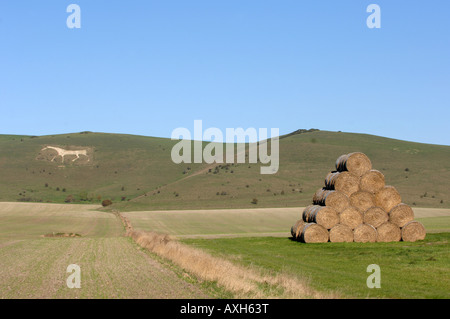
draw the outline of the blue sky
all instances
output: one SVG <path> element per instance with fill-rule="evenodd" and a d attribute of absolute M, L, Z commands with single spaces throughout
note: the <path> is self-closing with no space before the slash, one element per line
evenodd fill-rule
<path fill-rule="evenodd" d="M 202 120 L 204 129 L 209 127 L 226 128 L 279 128 L 282 135 L 300 128 L 365 133 L 418 142 L 450 145 L 449 123 L 450 109 L 450 1 L 343 1 L 232 0 L 186 1 L 84 1 L 80 0 L 26 1 L 0 1 L 0 134 L 40 135 L 87 131 L 135 134 L 168 138 L 176 127 L 185 127 L 193 131 L 194 120 Z M 67 7 L 72 2 L 81 7 L 81 29 L 70 29 L 66 27 Z M 381 9 L 381 29 L 369 29 L 366 25 L 367 5 L 377 3 Z"/>

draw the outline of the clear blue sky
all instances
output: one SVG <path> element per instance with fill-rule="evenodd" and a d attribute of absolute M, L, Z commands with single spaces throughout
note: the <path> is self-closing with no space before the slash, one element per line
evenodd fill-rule
<path fill-rule="evenodd" d="M 450 1 L 391 1 L 259 0 L 121 1 L 81 0 L 25 1 L 1 0 L 0 8 L 0 133 L 39 135 L 86 131 L 136 134 L 169 138 L 173 129 L 183 127 L 193 130 L 194 119 L 203 120 L 203 127 L 234 128 L 279 128 L 282 135 L 300 128 L 365 133 L 419 142 L 450 145 Z M 67 7 L 71 2 L 81 6 L 81 29 L 70 29 L 66 27 Z M 381 8 L 381 29 L 370 29 L 366 26 L 367 6 L 376 2 Z"/>

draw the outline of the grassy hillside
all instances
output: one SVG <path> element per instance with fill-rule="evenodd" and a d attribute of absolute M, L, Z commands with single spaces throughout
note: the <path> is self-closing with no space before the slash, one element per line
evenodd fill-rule
<path fill-rule="evenodd" d="M 333 169 L 336 158 L 343 154 L 356 151 L 365 152 L 371 159 L 374 167 L 385 174 L 387 184 L 397 187 L 405 203 L 419 207 L 450 207 L 450 198 L 448 193 L 450 176 L 450 147 L 409 142 L 362 134 L 320 131 L 288 135 L 280 139 L 280 167 L 278 173 L 271 175 L 260 175 L 260 164 L 234 164 L 228 165 L 208 164 L 174 164 L 170 157 L 171 148 L 176 142 L 169 139 L 127 135 L 91 133 L 34 137 L 24 136 L 0 136 L 0 201 L 39 201 L 64 202 L 70 194 L 74 203 L 98 203 L 101 199 L 110 198 L 114 201 L 113 207 L 123 210 L 146 210 L 169 209 L 286 207 L 304 206 L 310 203 L 313 193 L 322 186 L 326 174 Z M 90 148 L 92 160 L 76 161 L 66 160 L 63 164 L 57 159 L 51 163 L 49 156 L 39 156 L 41 149 L 49 145 L 70 149 Z M 257 198 L 257 204 L 250 203 Z"/>
<path fill-rule="evenodd" d="M 211 172 L 206 171 L 201 174 L 183 179 L 144 196 L 119 205 L 121 210 L 148 209 L 242 208 L 273 207 L 295 207 L 310 204 L 314 191 L 323 186 L 325 175 L 334 169 L 335 160 L 342 154 L 357 151 L 365 152 L 371 159 L 374 167 L 386 175 L 386 184 L 394 185 L 399 191 L 405 203 L 419 207 L 450 207 L 450 198 L 448 193 L 450 173 L 450 147 L 415 143 L 362 134 L 317 131 L 293 135 L 280 139 L 280 167 L 278 173 L 271 175 L 260 175 L 260 164 L 213 165 Z M 258 200 L 257 204 L 251 203 L 254 198 Z"/>
<path fill-rule="evenodd" d="M 181 178 L 188 165 L 175 165 L 170 158 L 170 151 L 175 142 L 167 139 L 127 135 L 92 133 L 84 133 L 34 137 L 26 136 L 0 136 L 0 182 L 1 188 L 0 201 L 64 202 L 70 194 L 74 203 L 99 203 L 103 199 L 111 199 L 115 202 L 135 198 L 149 190 Z M 47 145 L 77 149 L 88 148 L 93 149 L 89 163 L 83 159 L 71 162 L 71 158 L 67 158 L 63 164 L 58 157 L 52 163 L 50 157 L 40 156 L 41 149 Z"/>

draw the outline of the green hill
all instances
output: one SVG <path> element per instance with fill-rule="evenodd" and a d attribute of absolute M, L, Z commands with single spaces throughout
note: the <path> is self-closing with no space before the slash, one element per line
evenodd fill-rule
<path fill-rule="evenodd" d="M 85 132 L 72 134 L 33 137 L 4 135 L 0 136 L 0 201 L 25 201 L 95 203 L 107 198 L 114 202 L 113 206 L 121 210 L 236 208 L 303 206 L 310 203 L 313 193 L 322 186 L 326 174 L 334 169 L 334 161 L 342 154 L 358 151 L 366 153 L 372 161 L 374 167 L 386 175 L 386 183 L 396 187 L 402 196 L 404 202 L 413 206 L 450 208 L 450 198 L 448 193 L 450 176 L 450 147 L 409 142 L 362 134 L 321 131 L 298 131 L 280 138 L 280 170 L 274 175 L 260 175 L 260 164 L 174 164 L 170 158 L 172 148 L 177 142 L 169 139 L 139 136 Z M 61 147 L 67 150 L 86 149 L 88 155 L 77 158 L 73 155 L 66 156 L 64 162 L 51 150 L 41 150 L 47 146 Z M 257 198 L 257 205 L 251 202 Z"/>

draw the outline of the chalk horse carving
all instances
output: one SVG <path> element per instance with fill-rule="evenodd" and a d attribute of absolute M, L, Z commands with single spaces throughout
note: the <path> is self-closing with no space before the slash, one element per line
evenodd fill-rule
<path fill-rule="evenodd" d="M 89 160 L 90 160 L 88 155 L 87 154 L 87 150 L 66 150 L 61 148 L 50 146 L 46 146 L 40 151 L 43 151 L 49 149 L 55 150 L 58 153 L 51 159 L 52 163 L 54 161 L 56 157 L 60 156 L 62 157 L 62 161 L 64 164 L 64 157 L 67 155 L 74 155 L 77 157 L 72 160 L 72 162 L 80 158 L 80 155 L 83 155 L 87 157 L 89 162 Z"/>

